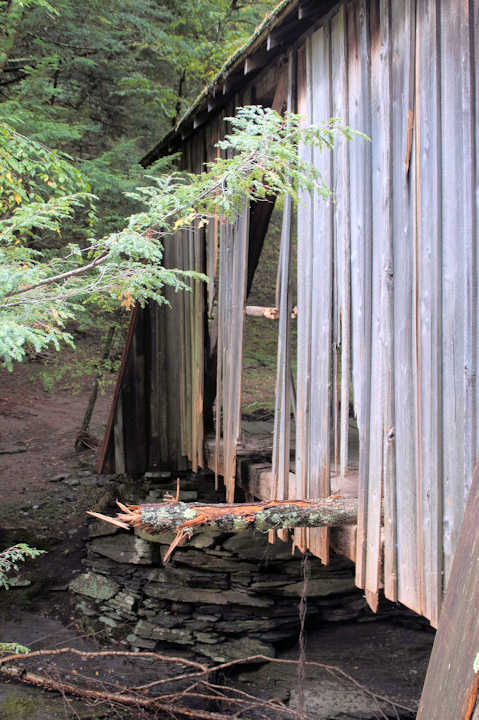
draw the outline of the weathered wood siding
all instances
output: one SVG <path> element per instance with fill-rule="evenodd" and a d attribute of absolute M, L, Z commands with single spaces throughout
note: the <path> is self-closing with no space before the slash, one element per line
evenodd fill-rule
<path fill-rule="evenodd" d="M 339 139 L 332 154 L 300 147 L 301 158 L 313 161 L 335 193 L 334 203 L 302 192 L 297 215 L 298 320 L 295 473 L 290 472 L 291 377 L 290 288 L 292 205 L 285 200 L 277 294 L 280 315 L 271 492 L 277 497 L 323 497 L 357 471 L 350 457 L 350 404 L 359 430 L 358 513 L 355 579 L 374 607 L 381 586 L 388 598 L 399 601 L 437 623 L 478 450 L 479 418 L 477 283 L 479 260 L 477 245 L 478 205 L 477 152 L 479 0 L 348 0 L 307 4 L 313 20 L 305 20 L 294 1 L 284 10 L 285 26 L 264 40 L 257 62 L 275 47 L 275 60 L 250 81 L 250 69 L 223 78 L 211 97 L 213 110 L 190 116 L 181 150 L 183 167 L 196 171 L 217 156 L 215 144 L 225 133 L 224 118 L 249 101 L 297 109 L 307 122 L 318 123 L 335 115 L 370 138 Z M 184 229 L 164 249 L 168 266 L 208 271 L 209 287 L 191 280 L 191 294 L 166 292 L 173 306 L 136 310 L 118 382 L 103 458 L 132 473 L 154 468 L 176 469 L 203 466 L 205 362 L 217 345 L 216 442 L 215 470 L 224 476 L 229 500 L 233 499 L 240 425 L 242 345 L 245 300 L 258 259 L 272 204 L 263 203 L 247 210 L 230 226 L 214 220 L 207 229 Z M 295 544 L 328 561 L 329 530 L 294 531 Z M 283 38 L 280 51 L 273 38 Z"/>
<path fill-rule="evenodd" d="M 205 308 L 206 300 L 204 282 L 188 277 L 185 282 L 190 292 L 178 292 L 166 286 L 164 293 L 167 303 L 161 305 L 151 304 L 144 309 L 136 308 L 131 323 L 113 402 L 111 415 L 105 435 L 104 446 L 99 461 L 99 470 L 110 469 L 131 474 L 139 474 L 149 470 L 184 470 L 190 467 L 194 470 L 204 466 L 203 453 L 203 394 L 205 349 L 204 336 Z M 176 231 L 175 236 L 165 240 L 163 263 L 165 267 L 205 272 L 205 229 L 193 226 Z M 203 148 L 197 144 L 187 143 L 183 157 L 183 167 L 198 172 L 204 163 Z"/>
<path fill-rule="evenodd" d="M 331 439 L 337 436 L 335 353 L 339 341 L 341 358 L 340 469 L 345 473 L 350 381 L 360 440 L 359 495 L 360 504 L 357 543 L 357 581 L 373 604 L 379 588 L 384 584 L 386 596 L 409 606 L 437 623 L 441 600 L 448 577 L 477 453 L 478 402 L 476 380 L 478 347 L 477 314 L 477 143 L 475 54 L 477 50 L 478 3 L 471 0 L 405 0 L 404 4 L 386 0 L 356 0 L 340 4 L 336 13 L 316 29 L 299 50 L 298 107 L 310 122 L 340 115 L 350 126 L 367 134 L 372 142 L 354 138 L 346 152 L 342 141 L 332 155 L 312 158 L 336 193 L 335 206 L 307 196 L 299 206 L 298 269 L 298 367 L 297 452 L 298 490 L 311 496 L 327 494 L 332 458 Z M 325 554 L 324 541 L 309 541 L 309 548 L 323 558 Z"/>

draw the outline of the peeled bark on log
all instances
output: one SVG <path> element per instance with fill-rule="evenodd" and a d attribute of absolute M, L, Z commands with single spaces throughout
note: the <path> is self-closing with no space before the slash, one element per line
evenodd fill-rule
<path fill-rule="evenodd" d="M 357 499 L 332 496 L 328 498 L 313 500 L 299 500 L 271 501 L 264 503 L 224 504 L 206 505 L 199 503 L 185 503 L 172 500 L 162 504 L 147 504 L 127 506 L 117 503 L 122 511 L 113 518 L 93 512 L 87 514 L 123 528 L 138 527 L 154 534 L 175 530 L 176 536 L 165 557 L 165 561 L 177 545 L 191 537 L 194 532 L 206 526 L 225 532 L 238 532 L 250 528 L 265 533 L 271 530 L 286 529 L 297 527 L 335 527 L 357 523 Z"/>

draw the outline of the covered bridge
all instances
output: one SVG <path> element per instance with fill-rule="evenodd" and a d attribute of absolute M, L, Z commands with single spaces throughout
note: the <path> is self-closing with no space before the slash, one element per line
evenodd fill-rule
<path fill-rule="evenodd" d="M 165 265 L 206 271 L 210 284 L 193 281 L 191 294 L 167 292 L 172 308 L 151 306 L 134 312 L 100 460 L 100 468 L 137 473 L 157 469 L 211 468 L 223 477 L 230 501 L 237 482 L 258 498 L 317 498 L 337 491 L 359 497 L 358 525 L 353 531 L 295 530 L 295 543 L 327 561 L 330 545 L 356 560 L 356 580 L 373 606 L 379 590 L 437 623 L 477 453 L 479 427 L 477 269 L 477 136 L 479 0 L 283 0 L 242 50 L 234 55 L 177 126 L 142 160 L 145 165 L 170 152 L 180 151 L 182 167 L 199 172 L 218 152 L 214 144 L 226 133 L 224 118 L 244 104 L 261 104 L 301 112 L 312 124 L 335 116 L 368 135 L 372 142 L 339 140 L 332 154 L 311 155 L 336 195 L 334 204 L 304 194 L 294 217 L 290 200 L 284 202 L 276 307 L 279 312 L 276 399 L 273 446 L 268 460 L 258 464 L 242 443 L 240 412 L 243 334 L 248 296 L 273 204 L 258 202 L 231 224 L 181 230 L 165 250 Z M 297 297 L 291 297 L 292 252 L 297 253 Z M 297 323 L 297 348 L 291 341 L 291 323 Z M 291 306 L 297 306 L 297 319 L 291 320 Z"/>

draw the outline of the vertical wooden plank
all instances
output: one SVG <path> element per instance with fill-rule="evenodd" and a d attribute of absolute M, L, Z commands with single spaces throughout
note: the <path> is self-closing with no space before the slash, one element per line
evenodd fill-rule
<path fill-rule="evenodd" d="M 477 24 L 478 9 L 474 0 L 467 0 L 461 9 L 461 31 L 459 41 L 461 45 L 461 93 L 463 98 L 462 109 L 463 128 L 462 133 L 461 152 L 463 159 L 463 176 L 462 185 L 464 196 L 462 211 L 464 219 L 464 294 L 465 329 L 464 387 L 465 409 L 464 426 L 465 440 L 464 479 L 464 501 L 466 501 L 471 485 L 474 466 L 477 459 L 478 446 L 476 444 L 478 410 L 476 406 L 478 361 L 477 354 L 478 312 L 477 239 L 476 211 L 477 213 L 476 176 L 475 135 L 477 122 L 475 103 L 475 76 L 477 72 L 477 49 L 473 43 L 478 41 L 474 34 L 474 19 Z"/>
<path fill-rule="evenodd" d="M 396 461 L 397 532 L 398 600 L 411 608 L 418 608 L 418 582 L 416 566 L 417 533 L 416 494 L 416 373 L 415 326 L 414 247 L 413 240 L 414 222 L 415 161 L 413 155 L 408 170 L 405 163 L 408 148 L 410 107 L 410 96 L 414 101 L 414 88 L 410 88 L 410 81 L 414 82 L 414 74 L 411 70 L 411 61 L 414 65 L 415 13 L 415 0 L 406 0 L 405 4 L 392 3 L 391 40 L 394 60 L 391 71 L 392 153 L 394 270 L 394 382 Z"/>
<path fill-rule="evenodd" d="M 227 493 L 231 488 L 233 481 L 231 477 L 232 473 L 232 436 L 231 420 L 233 399 L 231 395 L 231 386 L 232 366 L 235 361 L 231 354 L 232 298 L 232 285 L 234 273 L 233 262 L 233 228 L 231 223 L 227 223 L 223 239 L 224 246 L 223 265 L 219 270 L 223 275 L 223 294 L 219 301 L 223 314 L 222 363 L 223 380 L 222 421 L 223 453 L 223 477 Z M 229 105 L 226 109 L 226 116 L 230 116 L 232 109 Z"/>
<path fill-rule="evenodd" d="M 192 464 L 192 471 L 197 473 L 198 467 L 197 461 L 198 451 L 198 443 L 197 426 L 195 421 L 196 415 L 196 408 L 198 389 L 198 380 L 196 368 L 197 368 L 199 349 L 196 344 L 196 296 L 195 287 L 196 281 L 191 279 L 189 284 L 190 288 L 189 306 L 190 314 L 190 355 L 189 360 L 191 369 L 192 387 L 190 406 L 190 422 L 191 444 L 189 450 L 189 458 Z M 195 248 L 198 241 L 196 223 L 195 222 L 187 231 L 188 255 L 188 268 L 195 270 Z"/>
<path fill-rule="evenodd" d="M 131 358 L 126 369 L 123 384 L 122 395 L 126 471 L 131 474 L 146 472 L 147 454 L 146 420 L 145 385 L 145 311 L 141 310 L 139 314 L 131 346 Z"/>
<path fill-rule="evenodd" d="M 115 472 L 122 474 L 126 472 L 124 445 L 123 413 L 121 391 L 120 393 L 117 402 L 113 428 L 114 444 L 115 468 Z"/>
<path fill-rule="evenodd" d="M 238 263 L 240 271 L 238 281 L 238 310 L 239 330 L 236 335 L 238 354 L 238 372 L 236 380 L 236 395 L 238 404 L 236 414 L 235 453 L 238 445 L 241 439 L 241 417 L 242 395 L 243 353 L 243 344 L 245 312 L 248 268 L 248 251 L 249 229 L 250 213 L 249 204 L 247 204 L 239 216 L 239 223 L 238 232 L 240 240 L 238 251 Z M 236 456 L 235 458 L 235 470 L 236 468 Z"/>
<path fill-rule="evenodd" d="M 391 71 L 393 60 L 391 40 L 391 0 L 381 0 L 380 9 L 381 35 L 381 104 L 383 141 L 381 163 L 384 174 L 380 197 L 383 209 L 381 260 L 381 304 L 383 311 L 381 334 L 383 362 L 382 374 L 383 378 L 383 429 L 382 433 L 383 449 L 384 547 L 384 589 L 386 597 L 395 601 L 397 597 L 397 526 L 396 469 L 394 373 L 394 252 L 392 211 L 393 207 L 392 160 Z"/>
<path fill-rule="evenodd" d="M 295 496 L 307 498 L 308 486 L 309 424 L 310 353 L 311 309 L 312 235 L 314 219 L 311 194 L 302 190 L 299 197 L 298 209 L 297 254 L 297 295 L 298 309 L 297 332 L 297 400 L 296 423 L 296 481 Z M 298 52 L 298 112 L 308 122 L 312 122 L 311 67 L 311 40 L 309 36 Z M 303 551 L 306 547 L 306 531 L 302 529 L 294 529 L 295 544 Z M 299 159 L 312 161 L 311 147 L 299 146 Z"/>
<path fill-rule="evenodd" d="M 171 289 L 165 290 L 165 295 L 170 304 L 162 309 L 164 326 L 166 379 L 167 385 L 164 392 L 167 400 L 167 410 L 166 429 L 168 440 L 167 453 L 167 460 L 168 468 L 182 470 L 186 468 L 186 464 L 182 450 L 182 420 L 179 388 L 180 384 L 180 377 L 183 367 L 179 362 L 179 358 L 182 351 L 181 341 L 183 308 L 182 298 L 178 307 L 178 295 Z M 182 259 L 181 254 L 181 244 L 174 240 L 168 244 L 168 262 L 170 267 L 176 267 L 181 266 Z"/>
<path fill-rule="evenodd" d="M 147 414 L 149 415 L 148 460 L 148 469 L 155 469 L 160 467 L 160 423 L 159 419 L 160 415 L 160 390 L 159 339 L 159 333 L 156 303 L 150 303 L 146 309 L 148 337 L 147 348 L 148 363 L 147 366 L 147 393 L 148 401 Z"/>
<path fill-rule="evenodd" d="M 223 350 L 224 328 L 224 304 L 223 300 L 225 277 L 225 273 L 223 272 L 225 247 L 224 241 L 225 227 L 222 223 L 219 230 L 219 258 L 218 281 L 218 303 L 217 307 L 218 329 L 217 352 L 216 404 L 215 413 L 215 489 L 218 490 L 219 485 L 218 478 L 219 474 L 220 452 L 220 446 L 222 438 L 223 389 Z"/>
<path fill-rule="evenodd" d="M 179 354 L 178 358 L 179 370 L 179 384 L 178 388 L 179 402 L 179 426 L 181 454 L 186 457 L 188 453 L 187 406 L 187 364 L 190 360 L 187 356 L 187 343 L 185 321 L 185 304 L 187 301 L 184 291 L 172 300 L 174 303 L 171 308 L 175 313 L 178 325 L 178 344 Z M 166 243 L 169 250 L 169 266 L 184 269 L 184 262 L 183 258 L 184 250 L 184 230 L 178 230 L 173 237 Z M 167 397 L 174 391 L 167 383 Z M 176 259 L 175 263 L 171 264 L 174 256 Z"/>
<path fill-rule="evenodd" d="M 179 365 L 178 370 L 178 401 L 179 415 L 178 420 L 179 424 L 180 452 L 183 457 L 187 457 L 189 452 L 188 409 L 188 367 L 189 362 L 186 321 L 186 308 L 188 301 L 187 293 L 183 292 L 174 297 L 170 291 L 167 296 L 171 305 L 171 309 L 175 314 L 178 330 L 177 336 Z M 184 269 L 186 264 L 185 251 L 185 240 L 184 235 L 187 230 L 183 228 L 178 230 L 173 237 L 166 241 L 165 247 L 168 251 L 168 266 Z M 182 155 L 181 170 L 192 171 L 188 141 L 182 147 Z M 167 374 L 167 395 L 169 406 L 173 401 L 172 395 L 174 391 Z M 170 428 L 165 427 L 167 436 L 171 432 Z M 166 342 L 170 342 L 170 338 L 165 337 Z M 165 333 L 167 327 L 165 318 Z"/>
<path fill-rule="evenodd" d="M 311 375 L 309 403 L 310 408 L 309 469 L 308 497 L 324 497 L 330 494 L 331 417 L 332 385 L 332 289 L 333 267 L 333 217 L 332 204 L 316 194 L 313 198 L 313 214 L 314 220 L 312 250 L 311 305 Z M 312 117 L 313 123 L 323 122 L 331 117 L 331 77 L 330 26 L 328 22 L 311 36 L 311 69 Z M 329 562 L 329 531 L 325 528 L 309 530 L 309 549 L 325 563 Z M 314 148 L 313 155 L 314 165 L 320 172 L 325 183 L 330 187 L 332 174 L 332 157 L 329 151 L 320 152 Z"/>
<path fill-rule="evenodd" d="M 290 319 L 292 306 L 290 277 L 290 247 L 292 232 L 292 201 L 289 196 L 284 199 L 283 222 L 282 227 L 280 260 L 281 266 L 279 304 L 279 320 L 278 337 L 275 418 L 275 425 L 273 441 L 273 498 L 278 499 L 287 499 L 289 495 L 290 452 L 291 450 L 290 435 L 291 397 L 290 390 L 291 364 L 290 344 L 291 340 L 291 323 Z"/>
<path fill-rule="evenodd" d="M 430 1 L 418 4 L 417 12 L 416 55 L 416 147 L 420 146 L 416 204 L 418 234 L 420 238 L 419 253 L 419 314 L 420 326 L 418 335 L 421 376 L 420 394 L 421 410 L 418 436 L 420 440 L 418 451 L 420 458 L 422 518 L 424 595 L 422 612 L 437 627 L 442 594 L 442 445 L 443 441 L 441 367 L 441 311 L 442 299 L 441 266 L 442 245 L 441 238 L 441 170 L 440 141 L 439 12 L 438 4 Z"/>
<path fill-rule="evenodd" d="M 292 200 L 290 196 L 285 196 L 284 201 L 278 270 L 278 284 L 276 289 L 279 317 L 277 359 L 276 392 L 272 463 L 273 483 L 273 499 L 285 499 L 289 497 L 290 452 L 291 451 L 290 434 L 291 399 L 290 389 L 291 367 L 291 313 L 292 305 L 290 276 L 292 231 L 293 232 Z M 296 55 L 292 50 L 288 56 L 288 79 L 287 110 L 292 113 L 294 100 L 296 73 Z"/>
<path fill-rule="evenodd" d="M 440 29 L 441 61 L 441 121 L 443 154 L 442 159 L 442 177 L 447 179 L 442 188 L 442 214 L 443 262 L 442 293 L 443 353 L 443 414 L 444 430 L 447 440 L 444 445 L 443 469 L 444 533 L 444 569 L 446 582 L 449 574 L 464 510 L 465 472 L 465 388 L 464 363 L 466 354 L 464 305 L 466 281 L 465 270 L 467 247 L 471 234 L 471 206 L 472 194 L 468 169 L 471 161 L 470 94 L 470 73 L 469 16 L 470 4 L 468 0 L 458 3 L 451 0 L 443 0 L 441 4 Z M 450 188 L 460 189 L 460 202 L 456 194 Z"/>
<path fill-rule="evenodd" d="M 223 329 L 223 412 L 222 420 L 223 433 L 223 472 L 227 493 L 231 491 L 233 481 L 232 474 L 232 429 L 231 425 L 232 411 L 232 372 L 235 359 L 232 355 L 231 340 L 232 312 L 232 286 L 234 269 L 233 264 L 233 230 L 232 225 L 228 224 L 224 239 L 225 243 L 224 265 L 222 269 L 224 277 L 224 294 L 222 299 L 224 316 Z"/>
<path fill-rule="evenodd" d="M 208 284 L 208 314 L 212 314 L 216 290 L 216 279 L 218 260 L 219 221 L 217 217 L 210 220 L 207 230 L 207 256 L 206 271 L 209 279 Z M 216 145 L 220 138 L 220 126 L 221 116 L 217 115 L 207 126 L 207 155 L 206 159 L 208 163 L 214 162 L 219 156 L 220 152 Z"/>
<path fill-rule="evenodd" d="M 216 456 L 218 465 L 220 440 L 222 434 L 223 475 L 226 487 L 227 502 L 234 502 L 237 446 L 240 440 L 241 420 L 241 398 L 244 310 L 246 291 L 248 239 L 249 233 L 249 208 L 245 207 L 235 222 L 225 224 L 221 234 L 220 253 L 218 311 L 219 316 L 218 337 L 217 414 L 217 449 Z M 221 402 L 221 418 L 219 411 Z"/>
<path fill-rule="evenodd" d="M 386 382 L 392 348 L 390 332 L 392 311 L 390 290 L 392 282 L 391 204 L 390 155 L 390 11 L 389 0 L 379 0 L 371 3 L 370 31 L 371 35 L 372 179 L 373 264 L 372 269 L 372 345 L 375 349 L 371 361 L 371 375 L 370 384 L 371 402 L 367 532 L 367 550 L 365 588 L 376 605 L 381 578 L 380 573 L 382 563 L 381 540 L 383 485 L 385 466 L 384 452 L 388 447 L 385 443 L 385 416 L 387 408 L 391 423 L 392 397 L 386 395 L 386 384 L 391 390 L 391 384 Z"/>
<path fill-rule="evenodd" d="M 334 181 L 333 188 L 335 197 L 334 212 L 334 232 L 336 240 L 337 256 L 338 307 L 341 354 L 340 421 L 340 443 L 339 462 L 341 478 L 345 476 L 348 464 L 349 414 L 349 403 L 351 372 L 351 308 L 350 297 L 351 291 L 350 252 L 349 164 L 348 141 L 341 137 L 336 140 L 333 160 L 334 172 Z M 347 61 L 347 42 L 346 7 L 342 6 L 331 21 L 332 42 L 333 92 L 332 100 L 333 104 L 332 115 L 349 124 Z"/>
<path fill-rule="evenodd" d="M 203 409 L 204 387 L 204 367 L 205 349 L 204 345 L 205 331 L 204 323 L 205 313 L 205 295 L 203 283 L 199 280 L 194 280 L 195 302 L 195 347 L 197 348 L 196 365 L 195 367 L 196 379 L 195 420 L 197 445 L 196 462 L 197 467 L 204 467 L 203 447 L 204 443 L 204 428 Z M 197 235 L 195 249 L 195 268 L 197 272 L 204 272 L 203 262 L 205 247 L 205 229 L 197 228 Z"/>
<path fill-rule="evenodd" d="M 192 436 L 192 415 L 193 393 L 192 364 L 192 346 L 191 342 L 192 334 L 192 316 L 191 279 L 186 282 L 190 290 L 184 295 L 183 302 L 184 312 L 183 316 L 185 345 L 185 416 L 184 421 L 185 443 L 185 453 L 191 460 Z M 190 245 L 190 230 L 185 228 L 181 234 L 181 240 L 180 247 L 182 254 L 182 267 L 187 268 L 191 267 Z"/>
<path fill-rule="evenodd" d="M 161 308 L 161 306 L 155 306 L 155 318 L 154 329 L 157 336 L 157 347 L 158 353 L 154 360 L 158 366 L 158 406 L 159 456 L 158 460 L 160 468 L 167 467 L 168 459 L 168 406 L 169 402 L 168 393 L 164 391 L 168 388 L 167 371 L 167 354 L 166 350 L 167 344 L 165 326 L 162 314 L 167 312 L 167 308 Z"/>
<path fill-rule="evenodd" d="M 471 10 L 471 37 L 473 61 L 471 65 L 472 78 L 473 82 L 471 89 L 475 101 L 473 110 L 474 114 L 473 119 L 474 137 L 473 194 L 473 248 L 475 248 L 475 254 L 473 268 L 477 279 L 479 275 L 479 253 L 477 249 L 479 240 L 479 120 L 479 72 L 477 68 L 477 60 L 479 53 L 479 0 L 473 0 Z M 479 383 L 476 375 L 475 392 L 475 437 L 471 439 L 472 445 L 477 451 L 479 447 Z M 479 362 L 479 328 L 476 323 L 475 332 L 475 350 L 476 372 L 479 372 L 477 366 Z M 475 300 L 479 303 L 477 284 Z M 477 308 L 474 314 L 477 320 Z"/>
<path fill-rule="evenodd" d="M 350 169 L 351 248 L 351 304 L 354 309 L 352 323 L 353 391 L 359 434 L 360 453 L 359 467 L 357 549 L 356 556 L 356 583 L 361 587 L 365 586 L 366 535 L 369 464 L 369 432 L 370 398 L 369 387 L 371 352 L 371 152 L 369 143 L 354 142 L 349 145 Z M 349 114 L 351 126 L 371 136 L 370 103 L 370 88 L 369 28 L 366 1 L 361 0 L 348 4 L 348 52 Z"/>

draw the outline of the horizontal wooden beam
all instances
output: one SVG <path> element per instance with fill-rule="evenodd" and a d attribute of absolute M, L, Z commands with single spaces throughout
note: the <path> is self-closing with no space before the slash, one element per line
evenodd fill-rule
<path fill-rule="evenodd" d="M 318 5 L 317 0 L 313 0 L 309 2 L 303 2 L 299 4 L 298 9 L 298 20 L 303 20 L 313 15 L 318 13 Z"/>
<path fill-rule="evenodd" d="M 279 310 L 275 307 L 251 306 L 246 306 L 245 310 L 246 316 L 259 317 L 263 317 L 272 320 L 277 320 L 279 317 Z"/>

